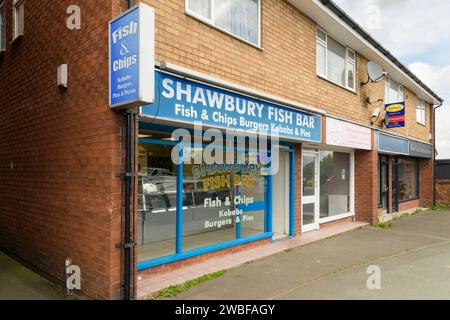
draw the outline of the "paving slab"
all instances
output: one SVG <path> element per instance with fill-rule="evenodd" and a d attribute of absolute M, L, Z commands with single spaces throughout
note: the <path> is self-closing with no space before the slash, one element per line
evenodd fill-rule
<path fill-rule="evenodd" d="M 11 258 L 0 252 L 0 300 L 63 300 L 68 298 L 63 293 L 62 288 L 59 287 L 30 270 Z"/>

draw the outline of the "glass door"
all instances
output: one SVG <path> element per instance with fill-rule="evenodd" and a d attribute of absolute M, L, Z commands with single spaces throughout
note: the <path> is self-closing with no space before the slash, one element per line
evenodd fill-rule
<path fill-rule="evenodd" d="M 392 213 L 397 213 L 399 210 L 399 204 L 398 175 L 398 166 L 399 168 L 398 159 L 396 158 L 392 160 Z"/>
<path fill-rule="evenodd" d="M 302 159 L 302 228 L 302 232 L 306 232 L 314 230 L 319 230 L 319 164 L 319 154 L 316 152 L 304 151 Z"/>
<path fill-rule="evenodd" d="M 380 159 L 380 185 L 381 203 L 383 214 L 388 214 L 390 210 L 389 209 L 389 194 L 390 190 L 389 185 L 390 180 L 389 177 L 389 160 L 387 157 L 381 156 Z"/>

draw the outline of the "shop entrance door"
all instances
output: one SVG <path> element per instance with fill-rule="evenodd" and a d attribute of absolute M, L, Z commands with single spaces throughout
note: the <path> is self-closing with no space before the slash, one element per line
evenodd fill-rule
<path fill-rule="evenodd" d="M 279 170 L 273 177 L 273 227 L 274 239 L 282 238 L 289 235 L 290 224 L 289 215 L 290 210 L 289 201 L 290 192 L 289 187 L 289 176 L 290 172 L 289 159 L 289 152 L 279 152 Z"/>
<path fill-rule="evenodd" d="M 381 156 L 380 159 L 381 164 L 380 169 L 380 182 L 381 202 L 383 214 L 388 214 L 390 210 L 389 209 L 389 193 L 390 189 L 389 186 L 390 182 L 389 177 L 389 160 L 387 157 Z"/>
<path fill-rule="evenodd" d="M 314 230 L 319 230 L 319 179 L 319 152 L 304 151 L 302 158 L 302 228 L 302 232 L 306 232 Z"/>
<path fill-rule="evenodd" d="M 399 212 L 399 204 L 398 183 L 398 159 L 396 158 L 392 160 L 392 213 L 396 213 Z"/>

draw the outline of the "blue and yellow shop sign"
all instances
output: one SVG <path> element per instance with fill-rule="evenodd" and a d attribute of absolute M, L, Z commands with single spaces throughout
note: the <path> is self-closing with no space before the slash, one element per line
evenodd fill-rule
<path fill-rule="evenodd" d="M 156 72 L 155 103 L 141 108 L 141 116 L 157 120 L 189 124 L 200 123 L 204 126 L 258 133 L 268 135 L 278 135 L 282 139 L 308 141 L 320 143 L 322 130 L 321 116 L 314 115 L 238 94 L 214 87 L 159 72 Z"/>

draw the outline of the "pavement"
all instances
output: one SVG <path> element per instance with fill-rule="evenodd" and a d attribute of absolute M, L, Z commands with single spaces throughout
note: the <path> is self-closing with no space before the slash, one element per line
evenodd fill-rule
<path fill-rule="evenodd" d="M 323 299 L 327 300 L 394 299 L 414 300 L 419 299 L 450 299 L 450 211 L 428 211 L 421 214 L 402 218 L 395 221 L 390 229 L 370 228 L 360 229 L 261 259 L 230 270 L 222 277 L 199 285 L 179 295 L 175 299 L 237 300 L 251 299 L 274 300 L 278 299 L 291 300 L 308 300 Z M 381 290 L 369 290 L 367 284 L 369 276 L 368 271 L 369 266 L 378 266 L 381 272 Z"/>
<path fill-rule="evenodd" d="M 63 292 L 62 288 L 41 277 L 37 274 L 23 266 L 19 263 L 11 258 L 0 252 L 0 300 L 62 300 L 67 299 Z"/>

